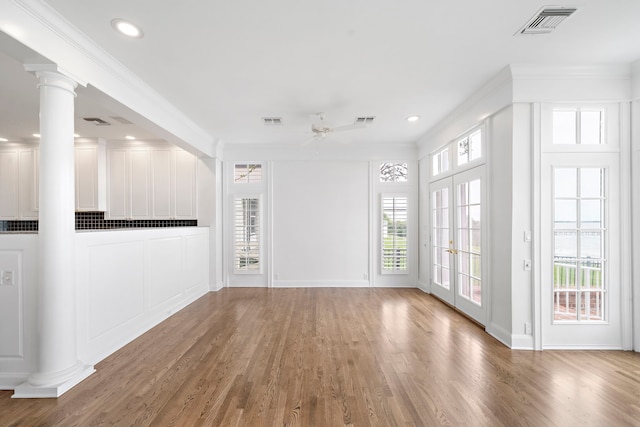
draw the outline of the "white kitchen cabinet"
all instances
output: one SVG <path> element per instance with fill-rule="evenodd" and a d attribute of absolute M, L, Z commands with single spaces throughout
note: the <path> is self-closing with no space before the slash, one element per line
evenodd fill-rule
<path fill-rule="evenodd" d="M 105 218 L 110 219 L 150 219 L 150 181 L 149 177 L 150 169 L 150 153 L 148 149 L 140 149 L 113 149 L 108 151 L 108 183 L 107 196 L 108 204 Z"/>
<path fill-rule="evenodd" d="M 96 144 L 78 144 L 75 148 L 75 207 L 76 211 L 104 211 L 106 208 L 106 173 L 105 169 L 106 157 L 106 148 L 104 142 L 99 142 Z"/>
<path fill-rule="evenodd" d="M 36 168 L 34 148 L 29 145 L 0 149 L 0 220 L 33 220 L 38 218 L 37 206 L 35 202 L 37 197 L 37 188 L 35 184 L 36 174 Z"/>
<path fill-rule="evenodd" d="M 159 144 L 139 147 L 114 146 L 108 150 L 109 175 L 108 182 L 108 206 L 106 219 L 155 219 L 159 220 L 176 219 L 197 219 L 196 178 L 197 157 L 177 147 Z"/>
<path fill-rule="evenodd" d="M 19 196 L 19 215 L 18 219 L 25 220 L 38 220 L 38 212 L 37 208 L 38 204 L 37 165 L 36 159 L 39 154 L 39 150 L 31 149 L 24 149 L 18 151 L 19 178 L 18 182 Z"/>
<path fill-rule="evenodd" d="M 169 219 L 173 216 L 172 201 L 172 195 L 171 186 L 173 150 L 167 149 L 160 149 L 152 151 L 152 214 L 154 219 Z"/>
<path fill-rule="evenodd" d="M 16 149 L 11 151 L 0 151 L 0 220 L 6 220 L 17 219 L 19 207 L 18 190 L 18 153 Z"/>
<path fill-rule="evenodd" d="M 197 188 L 196 183 L 197 177 L 196 172 L 197 162 L 197 158 L 190 153 L 182 150 L 175 150 L 175 167 L 174 202 L 173 206 L 174 210 L 174 217 L 177 219 L 197 219 Z"/>
<path fill-rule="evenodd" d="M 152 219 L 196 219 L 196 157 L 188 152 L 174 147 L 156 148 L 151 150 L 152 202 Z"/>

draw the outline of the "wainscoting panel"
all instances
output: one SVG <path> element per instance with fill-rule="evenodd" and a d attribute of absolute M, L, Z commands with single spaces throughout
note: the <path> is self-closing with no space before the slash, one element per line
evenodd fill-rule
<path fill-rule="evenodd" d="M 95 364 L 209 291 L 209 229 L 205 227 L 176 228 L 76 233 L 77 244 L 78 346 L 79 359 L 88 364 Z"/>

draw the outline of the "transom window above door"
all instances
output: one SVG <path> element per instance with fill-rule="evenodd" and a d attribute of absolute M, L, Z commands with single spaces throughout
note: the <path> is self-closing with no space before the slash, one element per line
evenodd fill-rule
<path fill-rule="evenodd" d="M 431 155 L 432 178 L 449 175 L 464 170 L 482 163 L 485 157 L 484 128 L 483 126 L 477 126 L 445 145 L 434 151 Z"/>
<path fill-rule="evenodd" d="M 605 112 L 604 108 L 591 108 L 587 107 L 573 108 L 565 108 L 559 107 L 553 109 L 552 118 L 552 138 L 553 144 L 573 145 L 578 144 L 587 144 L 594 145 L 606 143 L 604 130 L 605 116 Z"/>

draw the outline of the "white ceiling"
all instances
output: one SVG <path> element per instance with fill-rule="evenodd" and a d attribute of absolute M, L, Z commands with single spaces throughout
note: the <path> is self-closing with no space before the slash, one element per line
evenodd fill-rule
<path fill-rule="evenodd" d="M 227 143 L 300 143 L 310 137 L 311 113 L 325 112 L 330 125 L 352 124 L 356 116 L 376 116 L 374 125 L 340 134 L 358 143 L 403 143 L 415 141 L 505 66 L 516 63 L 575 65 L 627 63 L 640 59 L 640 0 L 597 0 L 557 1 L 551 5 L 579 8 L 553 34 L 542 36 L 513 36 L 545 4 L 538 0 L 449 0 L 445 1 L 411 0 L 384 1 L 378 0 L 252 0 L 184 1 L 130 0 L 91 1 L 47 0 L 48 4 L 213 136 Z M 11 101 L 13 108 L 6 105 L 9 98 L 38 95 L 15 93 L 20 84 L 34 88 L 34 78 L 24 74 L 8 56 L 0 54 L 0 71 L 11 78 L 0 81 L 0 137 L 8 116 L 15 125 L 20 123 L 19 110 L 5 117 L 6 111 L 28 109 L 29 101 Z M 140 40 L 128 40 L 113 31 L 109 21 L 121 17 L 139 24 L 146 35 Z M 77 109 L 80 115 L 90 111 L 109 114 L 80 93 Z M 264 126 L 261 117 L 282 116 L 283 126 Z M 408 123 L 405 117 L 415 114 L 422 116 L 418 123 Z M 97 134 L 108 130 L 95 128 L 87 130 Z"/>

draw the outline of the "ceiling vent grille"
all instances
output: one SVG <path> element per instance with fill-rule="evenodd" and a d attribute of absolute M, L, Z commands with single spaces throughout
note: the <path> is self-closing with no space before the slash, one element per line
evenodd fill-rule
<path fill-rule="evenodd" d="M 360 117 L 356 117 L 355 122 L 355 124 L 370 124 L 374 121 L 375 117 L 376 116 L 364 116 Z"/>
<path fill-rule="evenodd" d="M 84 117 L 83 119 L 86 121 L 91 122 L 98 126 L 107 126 L 112 124 L 100 118 L 94 117 Z"/>
<path fill-rule="evenodd" d="M 578 9 L 572 8 L 564 8 L 544 7 L 539 11 L 521 28 L 517 34 L 531 35 L 544 34 L 549 34 L 563 21 L 574 13 Z"/>
<path fill-rule="evenodd" d="M 265 125 L 281 125 L 284 123 L 283 122 L 281 117 L 264 117 L 262 118 Z"/>

